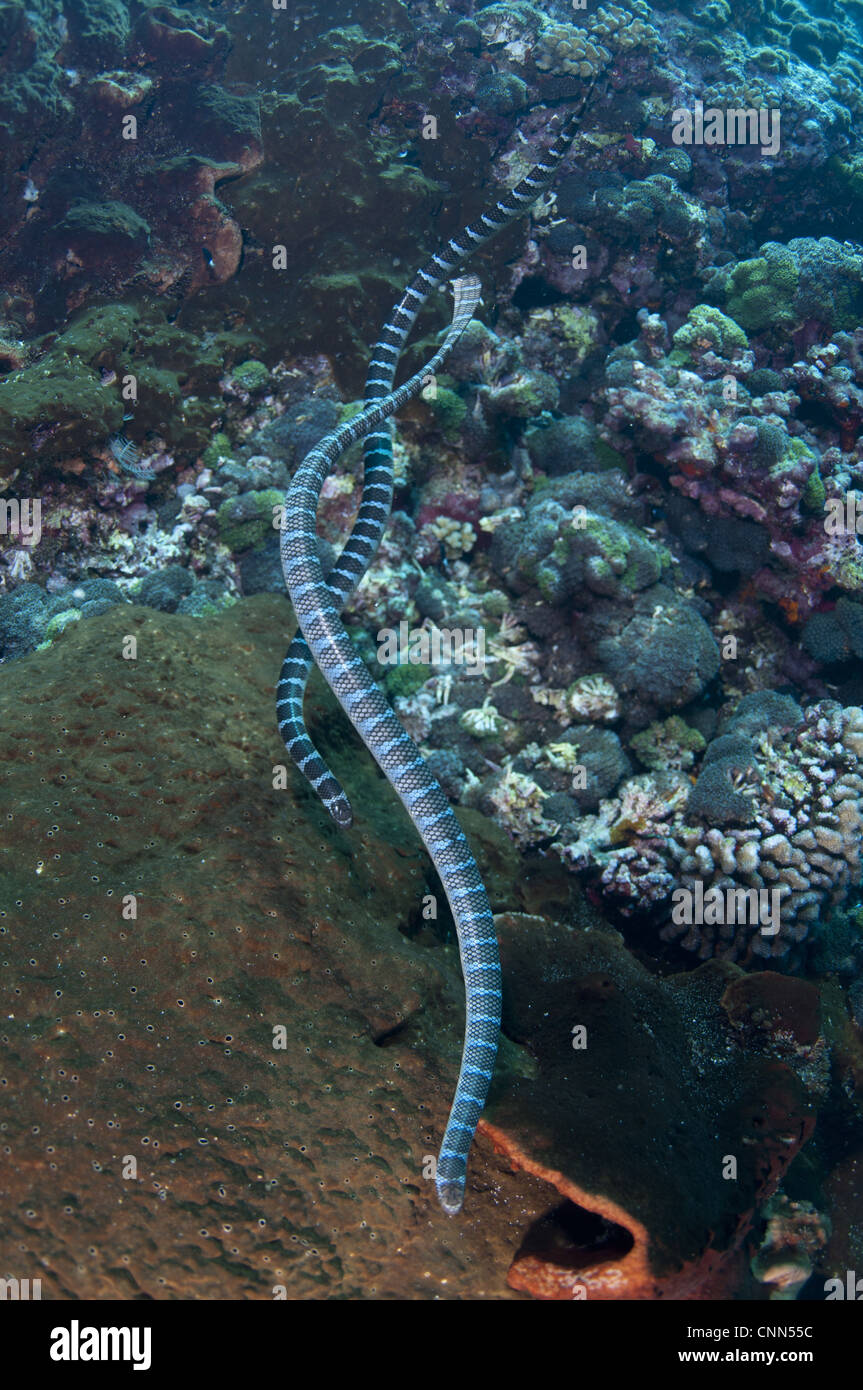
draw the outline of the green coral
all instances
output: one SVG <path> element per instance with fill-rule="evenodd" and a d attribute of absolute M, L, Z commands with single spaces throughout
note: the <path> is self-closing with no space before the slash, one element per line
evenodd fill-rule
<path fill-rule="evenodd" d="M 731 271 L 726 290 L 726 307 L 732 319 L 744 329 L 751 332 L 758 332 L 770 328 L 789 329 L 795 325 L 794 301 L 798 285 L 799 273 L 795 257 L 789 249 L 776 243 L 769 243 L 761 248 L 763 254 L 755 258 L 739 262 Z"/>
<path fill-rule="evenodd" d="M 826 490 L 817 466 L 808 479 L 802 495 L 802 504 L 807 511 L 818 514 L 822 513 L 826 496 Z"/>
<path fill-rule="evenodd" d="M 676 365 L 683 365 L 688 362 L 697 361 L 705 351 L 711 351 L 719 356 L 731 359 L 736 353 L 745 351 L 748 347 L 748 340 L 745 332 L 734 320 L 712 306 L 701 304 L 690 310 L 686 321 L 673 335 L 674 349 L 669 359 Z"/>
<path fill-rule="evenodd" d="M 274 508 L 282 506 L 284 496 L 278 489 L 266 489 L 262 491 L 252 491 L 224 500 L 219 507 L 216 520 L 222 543 L 234 553 L 262 546 L 273 531 Z"/>
<path fill-rule="evenodd" d="M 583 360 L 596 345 L 599 336 L 600 326 L 598 315 L 588 308 L 572 305 L 561 305 L 554 308 L 551 315 L 554 326 L 566 345 L 573 351 L 578 361 Z"/>
<path fill-rule="evenodd" d="M 583 567 L 584 581 L 593 592 L 610 596 L 628 596 L 658 581 L 661 575 L 663 556 L 642 532 L 628 524 L 585 510 L 577 516 L 577 521 L 563 532 L 552 547 L 551 558 L 560 570 L 570 570 L 574 561 Z M 538 582 L 541 592 L 552 600 L 560 574 L 547 565 L 539 567 Z"/>
<path fill-rule="evenodd" d="M 58 613 L 50 619 L 45 630 L 45 643 L 50 643 L 71 624 L 80 621 L 81 613 L 78 609 L 70 608 Z"/>
<path fill-rule="evenodd" d="M 217 432 L 205 449 L 201 457 L 202 467 L 213 469 L 218 467 L 220 460 L 232 458 L 232 448 L 230 438 L 223 432 Z"/>
<path fill-rule="evenodd" d="M 796 461 L 803 459 L 811 462 L 812 469 L 802 494 L 802 505 L 807 511 L 817 514 L 823 514 L 826 492 L 817 461 L 803 441 L 793 438 L 789 440 L 788 453 Z"/>
<path fill-rule="evenodd" d="M 253 358 L 243 362 L 234 368 L 230 378 L 232 385 L 241 390 L 251 393 L 264 389 L 270 383 L 270 373 L 265 364 Z"/>
<path fill-rule="evenodd" d="M 599 316 L 589 307 L 562 304 L 547 308 L 537 309 L 531 312 L 524 338 L 524 346 L 529 354 L 536 354 L 546 361 L 551 351 L 550 369 L 554 370 L 554 349 L 564 349 L 568 371 L 581 363 L 596 348 L 601 332 Z"/>
<path fill-rule="evenodd" d="M 384 680 L 387 693 L 391 699 L 402 697 L 408 698 L 421 688 L 424 683 L 434 675 L 434 671 L 430 666 L 423 664 L 400 664 L 388 668 Z"/>
<path fill-rule="evenodd" d="M 447 388 L 438 387 L 435 395 L 431 397 L 430 402 L 436 423 L 447 439 L 454 439 L 458 434 L 467 412 L 467 407 L 463 398 L 455 392 Z"/>
<path fill-rule="evenodd" d="M 650 769 L 687 769 L 693 766 L 696 755 L 702 752 L 706 745 L 704 738 L 696 729 L 690 726 L 678 715 L 673 715 L 664 720 L 653 722 L 644 730 L 633 736 L 631 746 L 641 762 Z"/>
<path fill-rule="evenodd" d="M 814 319 L 830 330 L 855 327 L 863 306 L 863 258 L 850 243 L 840 243 L 829 237 L 791 239 L 787 245 L 771 242 L 761 245 L 758 257 L 740 262 L 729 271 L 724 269 L 716 273 L 716 287 L 725 297 L 725 308 L 738 324 L 750 332 L 774 331 L 786 333 Z"/>
<path fill-rule="evenodd" d="M 642 180 L 633 180 L 620 189 L 611 186 L 600 189 L 594 197 L 601 222 L 605 222 L 618 235 L 643 237 L 659 235 L 675 243 L 692 243 L 707 231 L 707 214 L 698 202 L 690 199 L 679 189 L 674 179 L 665 174 L 655 173 Z"/>

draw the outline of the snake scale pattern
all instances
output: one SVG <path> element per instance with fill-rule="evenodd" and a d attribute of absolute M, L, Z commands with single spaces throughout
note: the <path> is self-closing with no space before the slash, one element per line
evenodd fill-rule
<path fill-rule="evenodd" d="M 473 277 L 455 281 L 456 305 L 452 328 L 441 348 L 424 368 L 394 393 L 393 382 L 404 343 L 428 296 L 459 271 L 474 252 L 522 214 L 547 190 L 578 129 L 581 112 L 567 118 L 549 149 L 518 185 L 435 254 L 413 278 L 380 335 L 367 374 L 364 412 L 329 435 L 304 458 L 286 495 L 281 546 L 285 579 L 301 629 L 286 655 L 277 690 L 277 718 L 287 749 L 337 824 L 348 827 L 353 819 L 348 798 L 308 735 L 303 718 L 303 696 L 312 665 L 316 663 L 413 820 L 440 876 L 456 923 L 466 995 L 466 1029 L 458 1082 L 436 1166 L 436 1188 L 441 1205 L 447 1213 L 457 1213 L 463 1204 L 468 1153 L 492 1078 L 500 1026 L 500 963 L 490 906 L 476 863 L 448 800 L 354 649 L 338 616 L 375 555 L 390 514 L 393 492 L 392 441 L 388 418 L 419 390 L 448 354 L 471 318 L 461 320 L 472 295 L 475 309 L 479 290 Z M 348 444 L 365 436 L 363 493 L 354 528 L 335 566 L 325 575 L 316 542 L 316 513 L 322 483 Z"/>

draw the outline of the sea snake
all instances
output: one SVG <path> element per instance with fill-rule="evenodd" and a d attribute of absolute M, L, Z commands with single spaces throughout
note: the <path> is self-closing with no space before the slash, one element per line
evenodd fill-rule
<path fill-rule="evenodd" d="M 463 1202 L 467 1152 L 484 1103 L 496 1053 L 500 1011 L 500 968 L 492 915 L 481 877 L 450 804 L 353 647 L 336 609 L 316 547 L 316 514 L 322 483 L 346 447 L 419 393 L 429 373 L 438 370 L 469 323 L 479 300 L 479 280 L 473 275 L 454 281 L 454 312 L 452 326 L 444 342 L 423 369 L 400 387 L 330 434 L 304 458 L 287 492 L 281 526 L 281 557 L 284 576 L 300 627 L 315 661 L 345 711 L 395 789 L 418 830 L 440 874 L 457 925 L 468 1000 L 465 1046 L 457 1091 L 437 1165 L 436 1184 L 441 1203 L 447 1212 L 458 1212 Z"/>
<path fill-rule="evenodd" d="M 528 210 L 551 183 L 579 127 L 582 110 L 569 117 L 549 149 L 518 185 L 438 252 L 414 276 L 383 329 L 369 365 L 364 398 L 366 405 L 386 395 L 392 388 L 401 351 L 416 318 L 431 293 L 460 270 L 473 253 Z M 352 532 L 327 580 L 335 604 L 341 610 L 367 570 L 379 546 L 391 509 L 393 493 L 392 439 L 388 425 L 367 435 L 364 446 L 364 477 L 361 503 Z M 298 633 L 288 649 L 278 682 L 276 710 L 279 728 L 288 752 L 320 797 L 331 817 L 344 828 L 352 824 L 352 813 L 348 798 L 310 739 L 303 719 L 303 699 L 308 678 L 314 662 L 304 638 Z"/>
<path fill-rule="evenodd" d="M 377 549 L 391 509 L 393 487 L 391 434 L 388 427 L 366 434 L 363 495 L 353 531 L 335 567 L 325 577 L 315 542 L 317 503 L 323 480 L 343 448 L 400 408 L 406 386 L 389 397 L 403 344 L 427 296 L 465 263 L 473 252 L 528 209 L 551 182 L 578 128 L 581 111 L 568 118 L 546 154 L 511 192 L 452 240 L 415 275 L 381 334 L 368 371 L 364 413 L 324 440 L 303 462 L 287 495 L 282 534 L 282 566 L 303 636 L 294 639 L 283 664 L 277 695 L 278 724 L 289 752 L 339 825 L 351 825 L 350 801 L 308 737 L 302 714 L 303 693 L 312 663 L 316 662 L 411 816 L 440 875 L 456 923 L 466 994 L 466 1029 L 459 1079 L 436 1166 L 436 1188 L 442 1207 L 451 1214 L 460 1211 L 464 1197 L 467 1157 L 492 1077 L 500 1025 L 500 966 L 491 910 L 475 861 L 448 801 L 352 647 L 339 618 L 341 608 L 362 577 Z M 435 366 L 430 363 L 405 386 L 418 383 L 414 395 Z M 374 401 L 387 406 L 379 415 L 369 408 Z M 449 351 L 455 342 L 452 331 L 441 351 Z"/>

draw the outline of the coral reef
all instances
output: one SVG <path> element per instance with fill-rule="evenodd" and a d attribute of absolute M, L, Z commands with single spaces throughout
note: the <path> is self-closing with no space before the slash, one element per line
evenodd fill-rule
<path fill-rule="evenodd" d="M 804 1286 L 863 1266 L 858 1102 L 863 1078 L 863 865 L 863 41 L 857 4 L 713 0 L 696 7 L 363 0 L 349 7 L 156 4 L 146 0 L 6 0 L 0 16 L 0 692 L 6 813 L 0 929 L 9 948 L 10 1166 L 4 1249 L 38 1257 L 54 1297 L 268 1296 L 281 1283 L 292 1297 L 809 1297 Z M 458 969 L 446 922 L 424 919 L 419 903 L 440 891 L 328 700 L 312 685 L 313 734 L 350 767 L 367 846 L 356 856 L 280 766 L 269 693 L 289 623 L 274 519 L 295 468 L 329 429 L 359 412 L 370 345 L 412 269 L 522 177 L 585 98 L 581 127 L 551 189 L 479 264 L 485 302 L 446 367 L 394 424 L 395 510 L 378 554 L 344 614 L 352 637 L 480 845 L 502 941 L 509 999 L 498 1092 L 473 1169 L 475 1212 L 447 1231 L 433 1212 L 410 1136 L 423 1112 L 434 1152 L 457 1031 Z M 482 662 L 378 662 L 380 632 L 401 625 L 482 633 Z M 355 445 L 323 487 L 317 539 L 324 568 L 333 565 L 361 501 L 363 458 Z M 440 329 L 440 301 L 423 309 L 404 355 L 409 371 Z M 119 1207 L 106 1184 L 130 1151 L 146 1172 Z M 673 1151 L 696 1177 L 670 1210 L 665 1164 Z M 737 1153 L 746 1155 L 737 1186 L 717 1179 L 716 1141 Z M 819 1108 L 834 1130 L 805 1149 L 806 1174 L 792 1161 Z M 121 1270 L 98 1243 L 110 1220 L 132 1255 Z M 140 895 L 134 939 L 117 906 L 124 892 Z M 275 1052 L 269 1034 L 281 1022 L 302 1045 Z M 83 1141 L 62 1094 L 95 1121 Z M 594 1039 L 582 1056 L 569 1041 L 581 1021 Z"/>
<path fill-rule="evenodd" d="M 863 877 L 860 836 L 863 831 L 863 711 L 826 700 L 801 712 L 785 697 L 757 695 L 744 700 L 719 737 L 707 745 L 695 787 L 672 772 L 660 772 L 624 783 L 613 798 L 601 803 L 599 814 L 577 824 L 577 837 L 555 845 L 563 860 L 577 868 L 596 867 L 602 892 L 625 913 L 652 911 L 660 916 L 660 935 L 706 957 L 736 960 L 783 956 L 806 936 L 829 907 L 843 901 Z"/>

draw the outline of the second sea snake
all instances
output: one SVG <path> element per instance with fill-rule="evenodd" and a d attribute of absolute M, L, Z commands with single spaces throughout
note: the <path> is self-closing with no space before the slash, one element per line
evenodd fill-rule
<path fill-rule="evenodd" d="M 463 1202 L 467 1156 L 492 1076 L 500 1024 L 500 975 L 498 953 L 488 900 L 470 849 L 444 794 L 352 648 L 341 623 L 337 624 L 347 669 L 341 673 L 343 685 L 349 673 L 363 672 L 357 687 L 349 684 L 343 701 L 331 672 L 323 673 L 408 809 L 440 874 L 456 921 L 466 992 L 466 1034 L 458 1083 L 437 1165 L 436 1186 L 443 1209 L 457 1213 Z M 414 277 L 383 331 L 371 361 L 365 395 L 367 406 L 390 392 L 402 347 L 419 311 L 434 288 L 466 262 L 472 252 L 525 212 L 550 184 L 578 128 L 581 112 L 569 117 L 547 153 L 520 183 L 430 260 Z M 315 543 L 315 516 L 321 481 L 317 486 L 308 534 L 317 569 L 316 591 L 326 604 L 328 620 L 336 616 L 364 574 L 379 545 L 393 501 L 392 438 L 387 427 L 368 434 L 365 447 L 363 496 L 353 531 L 334 569 L 325 578 Z M 339 825 L 349 826 L 353 815 L 346 795 L 309 738 L 301 713 L 305 687 L 316 653 L 298 633 L 285 658 L 278 687 L 277 716 L 289 752 Z M 375 746 L 366 735 L 381 730 L 387 736 Z M 291 589 L 283 540 L 283 567 Z M 422 382 L 432 369 L 429 365 L 415 380 Z M 413 809 L 419 800 L 426 804 L 420 815 Z M 357 421 L 372 424 L 366 410 Z M 361 703 L 367 707 L 361 716 L 353 711 Z"/>
<path fill-rule="evenodd" d="M 382 331 L 369 365 L 364 398 L 367 405 L 391 391 L 402 348 L 420 310 L 435 289 L 457 274 L 474 252 L 526 212 L 550 185 L 578 129 L 583 108 L 567 118 L 553 143 L 515 188 L 452 239 L 419 270 L 409 284 Z M 364 447 L 364 476 L 361 503 L 350 537 L 326 580 L 340 612 L 368 568 L 378 548 L 390 514 L 393 494 L 392 442 L 389 425 L 368 434 Z M 284 660 L 277 691 L 277 720 L 288 752 L 317 793 L 331 816 L 340 826 L 351 826 L 352 816 L 349 799 L 309 737 L 303 717 L 303 698 L 313 660 L 303 636 L 297 633 Z"/>
<path fill-rule="evenodd" d="M 498 949 L 484 886 L 456 817 L 406 733 L 363 666 L 365 700 L 377 695 L 377 712 L 363 719 L 364 726 L 395 728 L 397 734 L 381 758 L 370 748 L 394 786 L 398 775 L 408 796 L 416 790 L 412 804 L 401 796 L 442 878 L 456 924 L 466 989 L 467 1023 L 460 1073 L 435 1173 L 438 1196 L 447 1212 L 458 1212 L 464 1199 L 468 1152 L 492 1077 L 500 1027 L 500 972 Z M 422 267 L 403 295 L 375 348 L 365 389 L 365 403 L 375 402 L 391 389 L 403 343 L 428 295 L 498 231 L 523 214 L 550 184 L 578 128 L 581 112 L 569 117 L 547 153 L 515 188 Z M 365 440 L 363 498 L 354 528 L 334 570 L 327 575 L 317 566 L 331 615 L 338 614 L 375 555 L 391 510 L 393 489 L 391 432 L 387 428 L 373 432 Z M 315 657 L 298 633 L 283 663 L 277 698 L 278 724 L 288 750 L 338 824 L 352 824 L 349 800 L 311 741 L 303 720 L 303 693 Z M 413 755 L 404 765 L 385 766 L 395 749 L 409 749 Z M 339 623 L 350 667 L 362 666 Z M 406 779 L 419 768 L 424 776 L 416 788 L 408 787 Z M 418 817 L 412 807 L 421 798 L 429 803 L 425 816 Z M 346 704 L 345 709 L 368 744 L 361 726 Z M 459 897 L 472 898 L 470 909 L 459 908 Z M 314 547 L 316 492 L 310 534 Z"/>
<path fill-rule="evenodd" d="M 500 971 L 497 943 L 489 902 L 475 861 L 448 800 L 358 655 L 342 623 L 319 558 L 316 540 L 316 516 L 321 487 L 344 449 L 420 392 L 427 375 L 440 367 L 471 319 L 479 299 L 479 281 L 473 275 L 454 282 L 455 303 L 453 323 L 444 343 L 417 375 L 327 436 L 303 460 L 286 495 L 281 531 L 282 568 L 296 615 L 314 659 L 350 719 L 395 790 L 419 832 L 441 878 L 456 923 L 467 996 L 466 1035 L 458 1084 L 437 1163 L 436 1184 L 439 1199 L 446 1212 L 457 1213 L 463 1202 L 468 1150 L 485 1101 L 497 1050 L 500 1016 Z"/>

